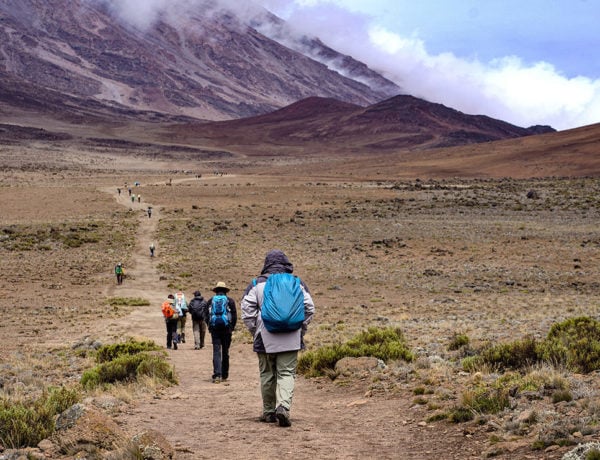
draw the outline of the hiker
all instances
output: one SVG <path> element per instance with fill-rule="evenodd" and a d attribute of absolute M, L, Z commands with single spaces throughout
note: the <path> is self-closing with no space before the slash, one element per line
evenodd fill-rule
<path fill-rule="evenodd" d="M 188 310 L 188 308 L 184 293 L 182 291 L 178 291 L 175 295 L 175 301 L 176 309 L 179 314 L 177 329 L 178 336 L 181 342 L 181 343 L 185 343 L 185 333 L 186 317 Z"/>
<path fill-rule="evenodd" d="M 137 196 L 138 203 L 142 202 L 141 201 L 141 196 L 139 193 Z"/>
<path fill-rule="evenodd" d="M 132 190 L 130 186 L 128 189 L 129 196 L 133 195 L 132 194 Z"/>
<path fill-rule="evenodd" d="M 246 289 L 241 302 L 242 319 L 253 337 L 253 349 L 258 355 L 258 359 L 263 410 L 259 421 L 270 423 L 278 422 L 280 426 L 286 427 L 291 426 L 290 415 L 299 350 L 304 348 L 303 337 L 314 314 L 314 303 L 307 287 L 298 277 L 285 275 L 281 278 L 279 274 L 293 274 L 293 265 L 281 250 L 271 250 L 266 255 L 261 274 L 251 282 Z M 274 330 L 269 322 L 265 327 L 266 313 L 264 307 L 277 305 L 276 290 L 265 291 L 268 278 L 278 275 L 270 284 L 274 284 L 275 280 L 284 278 L 295 284 L 296 305 L 298 310 L 302 315 L 299 321 L 290 326 L 291 330 L 287 332 L 270 332 L 267 327 Z M 279 305 L 283 304 L 279 298 Z"/>
<path fill-rule="evenodd" d="M 131 202 L 134 203 L 135 201 L 135 199 L 136 195 L 134 194 L 132 194 L 131 197 Z"/>
<path fill-rule="evenodd" d="M 150 257 L 154 257 L 155 247 L 154 243 L 152 242 L 149 247 L 150 253 Z"/>
<path fill-rule="evenodd" d="M 115 267 L 114 271 L 116 276 L 118 286 L 119 285 L 123 284 L 124 272 L 125 274 L 123 265 L 120 261 Z"/>
<path fill-rule="evenodd" d="M 188 305 L 188 309 L 191 315 L 194 340 L 194 349 L 197 350 L 204 348 L 206 329 L 206 324 L 204 320 L 208 306 L 200 291 L 196 290 L 193 298 Z"/>
<path fill-rule="evenodd" d="M 150 206 L 148 206 L 147 210 L 148 218 L 151 218 L 152 212 L 152 207 Z"/>
<path fill-rule="evenodd" d="M 121 195 L 121 188 L 117 188 L 118 194 L 119 195 Z"/>
<path fill-rule="evenodd" d="M 177 337 L 178 314 L 175 308 L 175 300 L 173 294 L 169 294 L 166 299 L 163 303 L 161 307 L 163 315 L 165 319 L 166 329 L 166 343 L 167 349 L 172 349 L 177 350 L 178 336 Z"/>
<path fill-rule="evenodd" d="M 235 301 L 227 295 L 230 290 L 224 282 L 219 281 L 212 290 L 215 294 L 208 302 L 207 312 L 205 319 L 211 336 L 213 348 L 213 372 L 212 379 L 213 383 L 219 383 L 228 379 L 229 373 L 229 349 L 231 344 L 232 336 L 237 320 L 237 314 Z"/>

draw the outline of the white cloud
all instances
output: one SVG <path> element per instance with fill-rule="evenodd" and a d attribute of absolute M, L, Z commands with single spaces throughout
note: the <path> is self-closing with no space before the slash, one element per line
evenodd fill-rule
<path fill-rule="evenodd" d="M 600 81 L 584 77 L 568 78 L 562 75 L 549 63 L 541 62 L 526 66 L 518 57 L 504 57 L 487 63 L 459 58 L 450 53 L 432 55 L 427 52 L 425 45 L 421 40 L 404 37 L 374 25 L 370 30 L 369 37 L 375 53 L 361 56 L 367 63 L 385 70 L 389 77 L 400 82 L 406 91 L 434 102 L 439 102 L 469 113 L 483 114 L 502 119 L 521 126 L 537 124 L 549 124 L 560 129 L 600 122 L 600 112 L 598 102 L 600 95 Z"/>
<path fill-rule="evenodd" d="M 243 21 L 261 13 L 258 4 L 280 14 L 299 32 L 318 37 L 328 45 L 365 63 L 395 82 L 407 93 L 472 114 L 483 114 L 522 126 L 547 123 L 558 129 L 563 129 L 600 122 L 600 80 L 581 76 L 570 78 L 565 76 L 551 64 L 544 62 L 528 64 L 515 56 L 502 57 L 486 62 L 473 58 L 463 58 L 450 53 L 430 53 L 426 44 L 417 34 L 405 36 L 381 26 L 378 19 L 365 13 L 369 9 L 362 0 L 215 0 L 87 0 L 107 3 L 130 23 L 140 28 L 147 28 L 163 14 L 184 16 L 187 11 L 199 11 L 205 15 L 224 8 L 234 12 Z M 381 0 L 369 0 L 381 10 L 389 2 Z"/>

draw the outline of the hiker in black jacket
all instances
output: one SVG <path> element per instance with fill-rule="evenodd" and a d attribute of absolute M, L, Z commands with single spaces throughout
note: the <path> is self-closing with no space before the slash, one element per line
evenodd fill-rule
<path fill-rule="evenodd" d="M 194 292 L 194 296 L 188 305 L 188 309 L 191 314 L 194 339 L 194 349 L 198 350 L 204 348 L 205 338 L 207 326 L 204 319 L 207 314 L 207 303 L 201 294 L 198 290 Z"/>

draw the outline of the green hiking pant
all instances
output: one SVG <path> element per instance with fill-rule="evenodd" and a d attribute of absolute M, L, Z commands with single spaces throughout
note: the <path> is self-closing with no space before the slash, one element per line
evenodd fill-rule
<path fill-rule="evenodd" d="M 294 389 L 296 370 L 298 359 L 298 350 L 271 354 L 262 353 L 258 353 L 262 400 L 263 400 L 263 414 L 275 413 L 276 408 L 280 405 L 289 410 L 291 409 L 292 400 Z"/>

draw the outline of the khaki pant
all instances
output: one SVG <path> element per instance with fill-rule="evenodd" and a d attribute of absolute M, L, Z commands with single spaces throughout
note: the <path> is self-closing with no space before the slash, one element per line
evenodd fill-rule
<path fill-rule="evenodd" d="M 280 405 L 289 410 L 291 409 L 295 380 L 296 370 L 298 358 L 298 350 L 283 352 L 274 354 L 258 353 L 262 400 L 263 400 L 263 414 L 275 413 L 276 408 Z"/>

